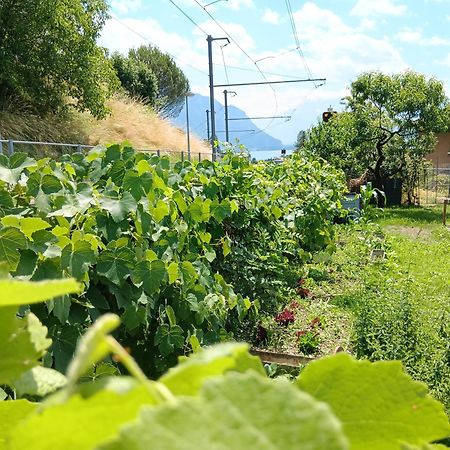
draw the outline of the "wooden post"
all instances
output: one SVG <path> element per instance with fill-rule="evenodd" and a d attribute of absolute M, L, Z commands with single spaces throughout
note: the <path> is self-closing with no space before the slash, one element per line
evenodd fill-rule
<path fill-rule="evenodd" d="M 445 198 L 447 199 L 444 199 L 443 208 L 443 213 L 442 218 L 443 224 L 445 227 L 446 223 L 446 218 L 447 206 L 450 200 L 449 198 Z"/>

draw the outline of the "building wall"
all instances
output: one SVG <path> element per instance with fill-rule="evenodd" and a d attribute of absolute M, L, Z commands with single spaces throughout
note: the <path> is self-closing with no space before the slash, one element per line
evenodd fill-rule
<path fill-rule="evenodd" d="M 434 167 L 450 167 L 450 133 L 448 132 L 446 133 L 440 133 L 436 134 L 437 140 L 436 150 L 425 157 L 432 162 Z"/>

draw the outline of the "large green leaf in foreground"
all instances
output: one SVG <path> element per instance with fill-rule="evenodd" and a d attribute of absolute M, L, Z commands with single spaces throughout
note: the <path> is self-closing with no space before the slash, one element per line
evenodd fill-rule
<path fill-rule="evenodd" d="M 140 408 L 143 404 L 153 404 L 153 399 L 143 385 L 142 385 L 125 392 L 116 392 L 109 390 L 103 390 L 88 398 L 77 395 L 72 397 L 65 403 L 58 405 L 45 407 L 37 414 L 30 415 L 18 424 L 16 429 L 10 431 L 7 449 L 16 450 L 53 450 L 57 449 L 74 450 L 86 450 L 93 449 L 100 443 L 115 436 L 119 427 L 124 423 L 132 421 L 137 415 Z"/>
<path fill-rule="evenodd" d="M 32 403 L 26 400 L 17 400 L 15 401 L 0 401 L 0 449 L 2 450 L 6 448 L 6 436 L 16 425 L 28 415 L 32 413 L 37 407 L 37 403 Z"/>
<path fill-rule="evenodd" d="M 264 375 L 265 373 L 260 359 L 249 354 L 247 344 L 230 342 L 217 345 L 193 354 L 176 366 L 170 369 L 159 381 L 166 385 L 175 395 L 197 395 L 204 381 L 209 378 L 222 375 L 226 372 L 230 371 L 243 372 L 252 369 Z"/>
<path fill-rule="evenodd" d="M 299 387 L 319 400 L 327 403 L 342 423 L 346 435 L 350 441 L 352 450 L 400 450 L 402 443 L 419 445 L 446 437 L 450 432 L 450 427 L 442 405 L 429 395 L 426 386 L 422 383 L 414 381 L 404 372 L 400 362 L 381 362 L 357 361 L 344 353 L 335 356 L 312 362 L 302 372 L 297 382 Z"/>
<path fill-rule="evenodd" d="M 77 293 L 81 291 L 81 285 L 72 279 L 56 280 L 47 280 L 40 282 L 36 282 L 8 279 L 10 280 L 0 280 L 0 307 L 5 306 L 17 306 L 41 302 L 66 294 Z"/>
<path fill-rule="evenodd" d="M 47 337 L 47 328 L 43 326 L 35 315 L 29 314 L 23 318 L 16 318 L 17 306 L 47 300 L 60 295 L 77 292 L 80 286 L 73 280 L 58 280 L 42 282 L 31 282 L 15 280 L 0 280 L 0 384 L 7 384 L 16 379 L 24 372 L 38 364 L 38 360 L 44 355 L 46 349 L 50 346 L 51 342 Z"/>
<path fill-rule="evenodd" d="M 51 340 L 46 338 L 47 334 L 47 328 L 43 326 L 34 314 L 28 314 L 25 318 L 21 319 L 16 318 L 16 307 L 0 308 L 0 384 L 7 384 L 18 377 L 24 372 L 38 364 L 38 360 L 43 356 L 45 351 L 51 345 Z"/>
<path fill-rule="evenodd" d="M 144 409 L 137 423 L 123 428 L 118 439 L 111 444 L 99 447 L 103 450 L 207 450 L 246 450 L 251 449 L 266 450 L 297 450 L 301 449 L 316 450 L 341 450 L 349 448 L 339 423 L 325 404 L 318 402 L 308 395 L 299 391 L 287 381 L 274 382 L 254 373 L 239 374 L 231 373 L 209 380 L 203 386 L 199 397 L 188 397 L 177 399 L 174 403 Z"/>

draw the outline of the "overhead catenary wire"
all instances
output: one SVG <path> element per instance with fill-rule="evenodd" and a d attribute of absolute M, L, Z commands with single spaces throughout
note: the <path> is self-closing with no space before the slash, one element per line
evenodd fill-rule
<path fill-rule="evenodd" d="M 307 74 L 309 78 L 313 78 L 312 74 L 307 62 L 304 54 L 302 50 L 295 21 L 291 4 L 289 0 L 285 0 L 285 2 L 288 13 L 296 47 L 300 57 L 302 60 Z"/>
<path fill-rule="evenodd" d="M 223 65 L 227 82 L 228 84 L 230 83 L 228 73 L 227 66 L 225 60 L 224 52 L 223 49 L 227 44 L 220 46 L 223 63 Z"/>
<path fill-rule="evenodd" d="M 202 32 L 207 36 L 208 36 L 208 33 L 193 19 L 179 6 L 173 0 L 169 0 L 186 18 L 195 26 Z"/>
<path fill-rule="evenodd" d="M 158 45 L 153 42 L 146 36 L 136 30 L 129 25 L 112 14 L 110 14 L 111 18 L 124 27 L 154 47 L 158 47 Z M 165 51 L 170 57 L 182 64 L 208 77 L 208 73 L 198 68 L 174 55 L 169 52 Z"/>
<path fill-rule="evenodd" d="M 211 12 L 206 9 L 206 7 L 201 4 L 198 0 L 193 0 L 210 18 L 225 34 L 229 39 L 232 42 L 236 45 L 239 49 L 255 66 L 265 81 L 269 81 L 261 69 L 256 61 L 250 56 L 248 52 L 244 50 L 242 46 L 238 42 L 238 41 L 234 39 L 221 23 L 211 14 Z M 278 111 L 278 100 L 276 92 L 273 86 L 269 85 L 273 92 L 275 104 L 275 113 L 271 115 L 275 116 Z"/>

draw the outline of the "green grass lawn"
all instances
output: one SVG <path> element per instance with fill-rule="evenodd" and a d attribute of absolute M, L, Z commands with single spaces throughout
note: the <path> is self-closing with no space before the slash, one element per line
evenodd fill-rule
<path fill-rule="evenodd" d="M 450 412 L 450 230 L 441 224 L 442 206 L 430 208 L 391 208 L 379 213 L 371 223 L 336 226 L 336 250 L 332 256 L 308 265 L 305 272 L 305 283 L 303 287 L 309 291 L 306 299 L 290 297 L 283 308 L 294 310 L 294 322 L 282 326 L 271 317 L 263 319 L 263 325 L 269 330 L 267 347 L 274 349 L 302 353 L 301 339 L 309 331 L 306 349 L 315 356 L 332 353 L 339 346 L 359 357 L 373 360 L 396 359 L 402 360 L 407 370 L 413 377 L 427 383 L 435 396 L 445 403 Z M 384 250 L 384 258 L 373 257 L 373 250 Z M 320 318 L 320 326 L 310 327 L 315 318 Z"/>

